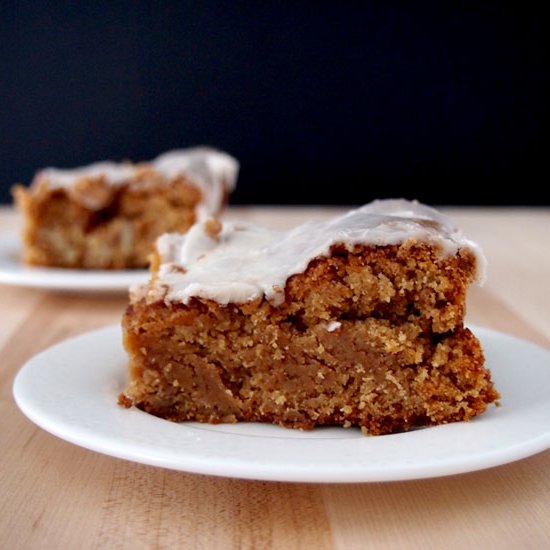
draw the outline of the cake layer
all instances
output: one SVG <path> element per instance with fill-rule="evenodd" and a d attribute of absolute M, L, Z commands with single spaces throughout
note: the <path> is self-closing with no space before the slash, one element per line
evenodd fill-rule
<path fill-rule="evenodd" d="M 130 185 L 134 188 L 169 186 L 176 180 L 183 179 L 188 185 L 197 189 L 200 194 L 199 205 L 201 209 L 199 218 L 216 215 L 223 204 L 227 193 L 234 189 L 239 168 L 237 160 L 225 153 L 208 147 L 196 147 L 187 149 L 169 151 L 148 162 L 137 163 L 104 161 L 73 169 L 45 168 L 38 173 L 32 183 L 33 189 L 44 188 L 51 190 L 62 189 L 77 202 L 92 210 L 97 210 L 106 207 L 108 192 L 94 194 L 86 192 L 91 181 L 101 182 L 102 186 L 114 189 Z"/>
<path fill-rule="evenodd" d="M 210 225 L 196 224 L 185 236 L 176 234 L 162 235 L 157 244 L 158 283 L 167 288 L 166 300 L 185 303 L 193 296 L 208 298 L 220 303 L 243 302 L 264 296 L 275 305 L 285 300 L 283 290 L 290 275 L 302 272 L 314 258 L 328 255 L 335 245 L 348 251 L 357 245 L 381 246 L 408 243 L 425 243 L 432 246 L 437 256 L 445 257 L 471 254 L 475 256 L 474 277 L 483 280 L 486 260 L 478 246 L 464 237 L 448 218 L 433 209 L 414 201 L 398 200 L 387 200 L 374 202 L 330 220 L 304 224 L 288 231 L 283 231 L 241 223 L 225 223 L 214 231 Z"/>

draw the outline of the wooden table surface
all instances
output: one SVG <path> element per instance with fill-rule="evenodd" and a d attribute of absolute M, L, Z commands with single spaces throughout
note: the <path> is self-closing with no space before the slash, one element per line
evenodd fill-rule
<path fill-rule="evenodd" d="M 12 397 L 12 382 L 19 368 L 33 355 L 59 341 L 96 328 L 117 323 L 126 304 L 126 295 L 76 294 L 0 285 L 0 549 L 128 548 L 275 548 L 288 549 L 481 548 L 485 549 L 550 548 L 550 450 L 510 464 L 468 474 L 403 482 L 351 484 L 312 484 L 250 481 L 183 473 L 138 464 L 92 452 L 60 440 L 32 424 L 19 411 Z M 489 261 L 489 277 L 485 287 L 471 289 L 467 321 L 503 331 L 550 349 L 550 209 L 456 208 L 446 210 L 470 238 L 482 244 Z M 287 226 L 308 218 L 327 216 L 335 210 L 326 208 L 232 207 L 226 216 L 245 218 L 270 225 Z M 9 207 L 0 208 L 0 233 L 16 229 L 20 220 Z"/>

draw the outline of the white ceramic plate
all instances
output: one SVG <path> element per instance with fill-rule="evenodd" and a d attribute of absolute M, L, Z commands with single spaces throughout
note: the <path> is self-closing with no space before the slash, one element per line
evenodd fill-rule
<path fill-rule="evenodd" d="M 148 277 L 148 270 L 85 270 L 32 267 L 23 265 L 20 260 L 20 242 L 17 234 L 0 234 L 0 283 L 21 286 L 68 291 L 111 292 L 127 292 L 129 287 L 134 284 L 146 281 Z"/>
<path fill-rule="evenodd" d="M 89 333 L 63 342 L 34 357 L 19 372 L 14 383 L 15 400 L 25 415 L 42 428 L 61 438 L 86 448 L 113 456 L 151 465 L 191 472 L 251 479 L 316 482 L 352 482 L 385 481 L 426 478 L 473 471 L 521 459 L 550 447 L 550 352 L 527 342 L 491 330 L 473 327 L 483 344 L 496 385 L 502 395 L 502 407 L 492 407 L 484 414 L 472 421 L 420 429 L 395 435 L 365 437 L 356 429 L 324 428 L 303 432 L 265 424 L 205 425 L 194 423 L 177 424 L 154 417 L 134 408 L 125 409 L 116 404 L 118 394 L 126 385 L 126 357 L 121 344 L 120 328 L 116 326 Z"/>

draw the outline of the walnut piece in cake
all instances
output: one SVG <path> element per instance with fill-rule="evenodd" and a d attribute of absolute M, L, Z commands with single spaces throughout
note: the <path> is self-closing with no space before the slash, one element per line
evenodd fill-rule
<path fill-rule="evenodd" d="M 415 201 L 380 200 L 326 222 L 308 223 L 285 232 L 246 224 L 224 223 L 214 235 L 208 224 L 196 223 L 186 235 L 167 234 L 159 238 L 150 281 L 134 291 L 122 322 L 125 347 L 129 356 L 129 384 L 120 401 L 172 421 L 192 420 L 213 423 L 247 421 L 267 422 L 307 430 L 319 425 L 359 426 L 366 434 L 388 434 L 416 427 L 473 419 L 498 399 L 479 341 L 464 324 L 466 291 L 474 280 L 483 278 L 486 262 L 478 246 L 463 237 L 446 216 Z"/>
<path fill-rule="evenodd" d="M 37 174 L 29 188 L 19 185 L 13 187 L 13 194 L 17 205 L 24 217 L 23 240 L 23 262 L 33 265 L 93 269 L 113 269 L 146 267 L 156 238 L 164 232 L 184 232 L 200 218 L 217 215 L 225 205 L 228 196 L 235 186 L 238 170 L 238 161 L 226 154 L 204 146 L 165 153 L 151 162 L 135 164 L 128 163 L 101 162 L 75 169 L 46 168 Z"/>

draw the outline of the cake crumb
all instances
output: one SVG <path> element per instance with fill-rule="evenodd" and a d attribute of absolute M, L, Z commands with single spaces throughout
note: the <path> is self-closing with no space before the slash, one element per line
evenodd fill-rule
<path fill-rule="evenodd" d="M 222 224 L 218 219 L 210 218 L 205 221 L 203 225 L 205 232 L 209 237 L 213 239 L 217 239 L 222 229 Z"/>
<path fill-rule="evenodd" d="M 133 402 L 126 394 L 122 393 L 120 393 L 118 397 L 118 404 L 124 408 L 128 408 L 132 407 L 133 403 Z"/>

